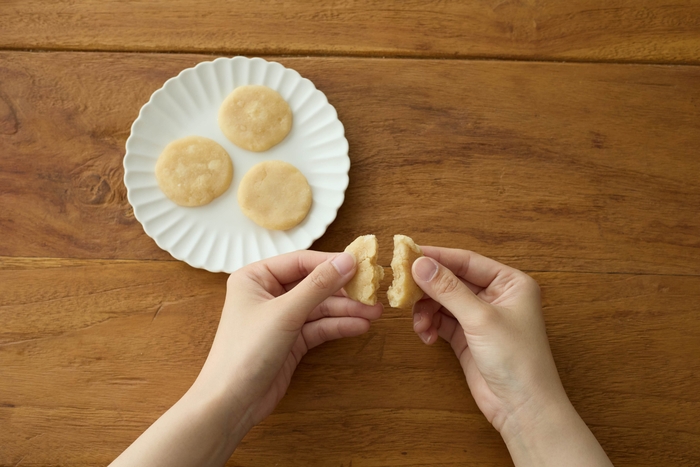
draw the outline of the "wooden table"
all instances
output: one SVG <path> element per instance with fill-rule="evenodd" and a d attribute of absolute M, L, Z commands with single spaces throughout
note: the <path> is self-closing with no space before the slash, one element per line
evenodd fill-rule
<path fill-rule="evenodd" d="M 617 466 L 700 466 L 700 4 L 697 0 L 439 1 L 358 1 L 271 2 L 8 0 L 0 1 L 0 465 L 106 465 L 188 389 L 208 353 L 223 301 L 226 276 L 193 269 L 159 249 L 134 218 L 122 180 L 124 144 L 140 108 L 163 82 L 183 69 L 218 56 L 262 56 L 298 70 L 327 95 L 346 128 L 352 166 L 346 200 L 336 220 L 312 248 L 337 252 L 359 234 L 374 233 L 380 238 L 381 264 L 389 266 L 392 234 L 407 233 L 421 243 L 472 249 L 528 272 L 541 283 L 551 345 L 564 384 L 574 404 Z M 277 411 L 247 436 L 228 465 L 427 466 L 511 466 L 507 449 L 474 404 L 455 357 L 445 343 L 426 348 L 412 332 L 408 313 L 389 308 L 366 336 L 326 344 L 306 355 Z"/>

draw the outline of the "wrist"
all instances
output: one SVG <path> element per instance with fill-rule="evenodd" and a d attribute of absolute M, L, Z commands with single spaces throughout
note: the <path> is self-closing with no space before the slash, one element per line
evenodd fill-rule
<path fill-rule="evenodd" d="M 525 444 L 533 444 L 542 437 L 543 432 L 570 424 L 571 420 L 579 416 L 567 398 L 565 398 L 521 407 L 506 420 L 501 430 L 501 435 L 506 445 Z"/>
<path fill-rule="evenodd" d="M 192 386 L 178 403 L 183 405 L 193 416 L 210 420 L 214 428 L 214 432 L 224 445 L 232 452 L 243 438 L 254 425 L 251 421 L 249 404 L 245 403 L 234 391 L 231 387 L 215 383 L 210 379 L 204 379 L 201 374 Z"/>
<path fill-rule="evenodd" d="M 565 393 L 539 399 L 534 397 L 527 403 L 520 406 L 506 418 L 499 431 L 505 443 L 527 442 L 532 437 L 537 438 L 539 433 L 544 429 L 566 423 L 573 417 L 579 417 Z"/>
<path fill-rule="evenodd" d="M 501 433 L 515 465 L 519 467 L 544 467 L 565 465 L 575 467 L 611 467 L 612 465 L 597 441 L 566 396 L 564 398 L 539 407 L 527 407 L 511 416 Z"/>
<path fill-rule="evenodd" d="M 517 467 L 554 465 L 549 462 L 553 454 L 569 435 L 570 427 L 578 416 L 574 408 L 568 401 L 564 402 L 558 401 L 543 406 L 523 408 L 510 417 L 501 434 L 514 462 Z"/>

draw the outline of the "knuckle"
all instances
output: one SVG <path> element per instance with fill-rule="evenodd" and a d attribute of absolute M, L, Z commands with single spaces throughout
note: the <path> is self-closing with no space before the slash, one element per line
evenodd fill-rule
<path fill-rule="evenodd" d="M 325 290 L 331 287 L 333 283 L 333 279 L 330 272 L 327 268 L 323 268 L 310 276 L 310 285 L 315 289 L 321 290 Z"/>
<path fill-rule="evenodd" d="M 260 284 L 265 283 L 266 279 L 265 269 L 260 263 L 254 263 L 238 271 L 241 275 L 241 276 Z"/>
<path fill-rule="evenodd" d="M 328 304 L 325 300 L 318 306 L 318 310 L 321 316 L 326 317 L 332 316 L 331 315 L 330 309 Z"/>
<path fill-rule="evenodd" d="M 521 273 L 523 274 L 523 281 L 528 290 L 532 292 L 537 293 L 539 294 L 541 290 L 539 284 L 534 278 L 529 275 L 525 273 Z"/>
<path fill-rule="evenodd" d="M 230 288 L 236 285 L 236 283 L 240 280 L 245 271 L 242 269 L 239 270 L 230 274 L 227 280 L 227 288 Z"/>
<path fill-rule="evenodd" d="M 318 336 L 321 342 L 327 342 L 329 339 L 328 333 L 326 329 L 322 326 L 318 326 Z"/>
<path fill-rule="evenodd" d="M 450 274 L 443 270 L 438 276 L 435 285 L 435 291 L 440 295 L 452 295 L 458 292 L 462 284 L 454 275 Z"/>
<path fill-rule="evenodd" d="M 227 280 L 227 287 L 230 287 L 235 283 L 236 279 L 236 273 L 231 273 L 233 274 L 230 274 Z"/>

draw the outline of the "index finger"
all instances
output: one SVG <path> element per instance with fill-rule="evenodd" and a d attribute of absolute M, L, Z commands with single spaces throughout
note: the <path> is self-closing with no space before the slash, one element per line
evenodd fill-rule
<path fill-rule="evenodd" d="M 452 271 L 455 275 L 464 279 L 470 283 L 480 287 L 487 288 L 500 272 L 513 269 L 508 266 L 502 264 L 494 260 L 471 251 L 430 246 L 421 246 L 424 255 L 432 258 Z"/>
<path fill-rule="evenodd" d="M 263 267 L 282 285 L 294 283 L 303 279 L 311 273 L 318 265 L 331 258 L 339 253 L 329 253 L 310 250 L 300 250 L 297 251 L 272 257 L 254 264 L 258 267 Z"/>

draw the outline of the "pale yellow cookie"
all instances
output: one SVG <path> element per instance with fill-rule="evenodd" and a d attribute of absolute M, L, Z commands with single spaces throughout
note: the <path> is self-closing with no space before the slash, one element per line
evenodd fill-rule
<path fill-rule="evenodd" d="M 275 91 L 265 86 L 259 85 L 247 85 L 236 88 L 224 101 L 219 109 L 218 120 L 220 128 L 226 137 L 236 145 L 244 149 L 257 152 L 265 151 L 281 142 L 287 135 L 291 129 L 292 123 L 292 112 L 287 102 Z"/>
<path fill-rule="evenodd" d="M 383 268 L 377 264 L 378 247 L 378 243 L 375 235 L 365 235 L 357 238 L 344 250 L 352 255 L 356 258 L 357 269 L 356 273 L 349 283 L 344 287 L 345 291 L 349 298 L 368 305 L 374 305 L 377 301 L 377 293 L 381 279 L 383 279 L 384 273 Z"/>
<path fill-rule="evenodd" d="M 394 235 L 394 248 L 391 266 L 393 274 L 393 279 L 392 284 L 386 293 L 391 307 L 398 308 L 411 308 L 424 294 L 423 290 L 419 288 L 413 279 L 411 270 L 413 262 L 417 259 L 423 256 L 421 249 L 413 241 L 410 237 L 402 235 Z"/>
<path fill-rule="evenodd" d="M 308 214 L 312 204 L 312 191 L 304 175 L 295 166 L 283 161 L 272 160 L 259 163 L 249 170 L 242 179 L 238 191 L 238 201 L 243 213 L 257 224 L 265 228 L 273 230 L 288 230 L 302 222 Z"/>
<path fill-rule="evenodd" d="M 169 199 L 181 206 L 201 206 L 207 204 L 225 192 L 230 185 L 233 174 L 233 165 L 230 157 L 224 148 L 211 139 L 198 136 L 190 136 L 173 141 L 168 144 L 160 155 L 156 163 L 155 174 L 159 187 Z"/>

